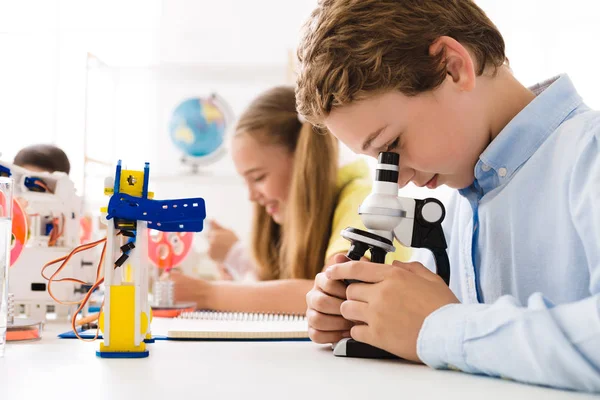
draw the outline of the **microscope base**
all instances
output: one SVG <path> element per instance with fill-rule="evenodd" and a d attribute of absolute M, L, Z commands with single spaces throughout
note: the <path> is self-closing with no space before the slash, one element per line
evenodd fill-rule
<path fill-rule="evenodd" d="M 386 351 L 370 345 L 351 339 L 342 339 L 333 346 L 333 355 L 341 357 L 366 358 L 389 359 L 399 359 L 399 357 Z"/>

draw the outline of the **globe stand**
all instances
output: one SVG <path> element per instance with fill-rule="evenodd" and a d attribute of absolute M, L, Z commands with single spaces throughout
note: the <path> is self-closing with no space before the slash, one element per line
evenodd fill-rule
<path fill-rule="evenodd" d="M 184 155 L 181 158 L 181 164 L 191 167 L 191 174 L 199 174 L 200 168 L 211 164 L 221 159 L 226 154 L 226 150 L 224 146 L 222 146 L 216 150 L 212 153 L 208 155 L 200 157 L 195 157 Z"/>

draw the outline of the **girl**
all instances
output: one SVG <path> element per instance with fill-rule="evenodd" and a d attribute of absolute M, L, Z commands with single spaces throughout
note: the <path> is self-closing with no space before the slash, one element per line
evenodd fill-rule
<path fill-rule="evenodd" d="M 332 135 L 315 133 L 309 123 L 300 121 L 296 109 L 295 93 L 293 87 L 276 87 L 264 93 L 254 100 L 238 121 L 232 142 L 232 156 L 237 171 L 244 179 L 249 190 L 250 199 L 255 205 L 251 244 L 253 270 L 258 282 L 206 281 L 189 277 L 173 271 L 171 278 L 175 284 L 175 301 L 194 301 L 199 309 L 230 310 L 248 312 L 304 313 L 306 309 L 305 295 L 312 287 L 316 274 L 346 253 L 351 243 L 340 237 L 340 231 L 349 226 L 362 227 L 357 211 L 358 207 L 371 190 L 368 167 L 363 160 L 338 168 L 338 142 Z M 408 259 L 408 251 L 396 243 L 397 251 L 387 257 L 404 261 Z"/>

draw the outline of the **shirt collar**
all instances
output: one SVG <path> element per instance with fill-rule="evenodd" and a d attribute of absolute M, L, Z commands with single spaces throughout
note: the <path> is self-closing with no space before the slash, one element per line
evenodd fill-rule
<path fill-rule="evenodd" d="M 537 95 L 530 103 L 509 122 L 489 145 L 480 156 L 475 168 L 475 187 L 482 190 L 484 194 L 507 182 L 518 169 L 528 160 L 548 137 L 554 132 L 570 113 L 583 102 L 567 75 L 560 75 L 528 88 Z M 491 174 L 496 175 L 492 180 Z"/>

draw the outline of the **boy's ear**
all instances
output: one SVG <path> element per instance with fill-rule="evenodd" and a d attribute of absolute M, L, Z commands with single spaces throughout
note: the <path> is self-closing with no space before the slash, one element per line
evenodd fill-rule
<path fill-rule="evenodd" d="M 430 46 L 429 51 L 430 55 L 435 55 L 443 52 L 442 62 L 444 65 L 448 75 L 454 83 L 458 85 L 461 90 L 470 91 L 474 89 L 476 79 L 475 66 L 471 54 L 464 46 L 454 39 L 448 36 L 441 36 Z"/>

